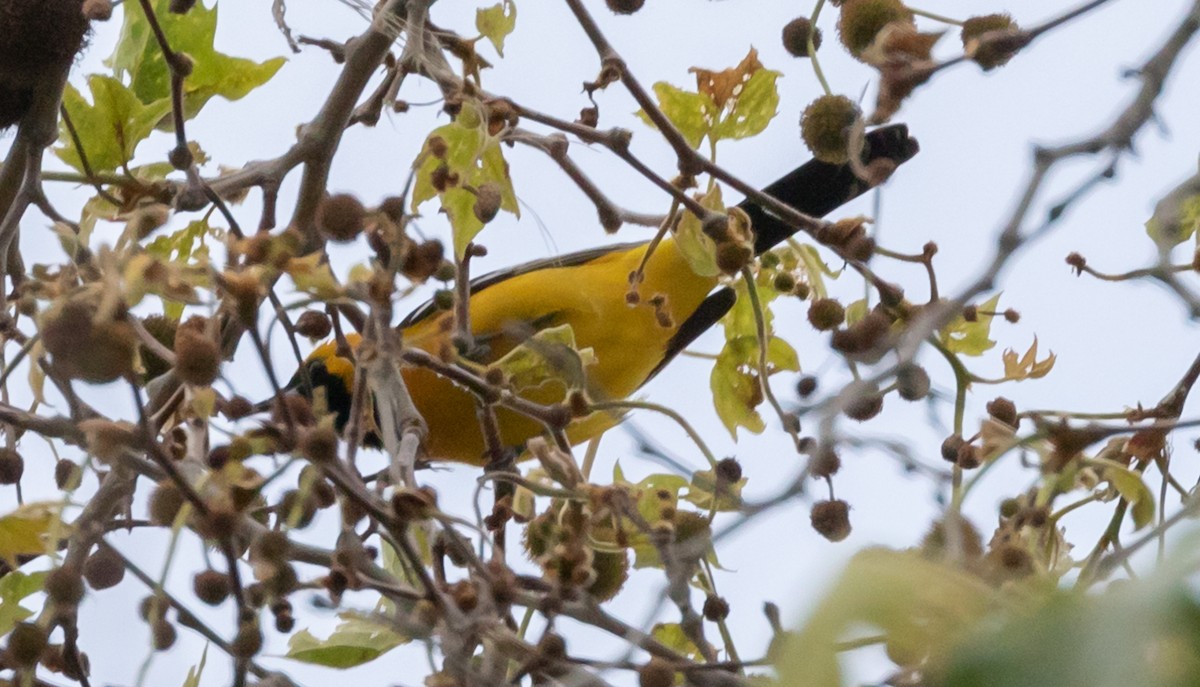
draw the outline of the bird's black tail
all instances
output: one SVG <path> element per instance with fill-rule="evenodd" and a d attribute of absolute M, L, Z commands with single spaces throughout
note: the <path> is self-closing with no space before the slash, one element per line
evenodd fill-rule
<path fill-rule="evenodd" d="M 839 165 L 822 162 L 814 159 L 791 172 L 762 190 L 802 213 L 815 217 L 821 217 L 869 190 L 871 185 L 854 174 L 849 165 Z M 909 136 L 907 127 L 903 123 L 875 129 L 866 135 L 862 159 L 864 164 L 881 159 L 890 159 L 898 166 L 915 156 L 919 148 L 916 140 Z M 750 216 L 755 233 L 755 253 L 760 254 L 793 235 L 798 228 L 775 217 L 759 206 L 747 200 L 737 206 Z"/>

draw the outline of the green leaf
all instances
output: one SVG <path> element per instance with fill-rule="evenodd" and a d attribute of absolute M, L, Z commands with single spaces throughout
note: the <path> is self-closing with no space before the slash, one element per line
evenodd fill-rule
<path fill-rule="evenodd" d="M 206 643 L 199 662 L 196 666 L 190 667 L 182 687 L 200 687 L 200 679 L 206 664 L 208 646 Z"/>
<path fill-rule="evenodd" d="M 698 661 L 704 661 L 703 655 L 693 641 L 687 637 L 680 624 L 676 623 L 660 623 L 653 626 L 651 636 L 663 644 L 681 654 Z"/>
<path fill-rule="evenodd" d="M 642 519 L 651 524 L 664 520 L 664 515 L 669 515 L 671 520 L 678 512 L 679 493 L 688 486 L 688 480 L 679 475 L 664 473 L 651 474 L 635 484 L 628 482 L 619 466 L 615 464 L 614 469 L 613 484 L 624 486 L 633 490 L 637 498 L 636 508 Z M 634 569 L 653 568 L 660 568 L 662 564 L 657 549 L 651 541 L 647 533 L 632 522 L 623 519 L 621 523 L 629 548 L 633 550 L 635 556 L 633 565 Z"/>
<path fill-rule="evenodd" d="M 773 335 L 768 339 L 767 354 L 768 371 L 770 375 L 780 371 L 789 371 L 798 372 L 801 368 L 797 351 L 785 340 Z"/>
<path fill-rule="evenodd" d="M 291 277 L 297 290 L 304 292 L 320 300 L 328 300 L 340 297 L 343 293 L 343 289 L 333 274 L 329 262 L 322 260 L 322 253 L 313 253 L 304 257 L 288 259 L 284 272 Z"/>
<path fill-rule="evenodd" d="M 994 317 L 991 313 L 996 311 L 1001 294 L 998 294 L 976 307 L 977 314 L 974 322 L 967 322 L 961 313 L 953 320 L 943 327 L 938 336 L 941 343 L 952 352 L 970 356 L 979 356 L 994 347 L 996 342 L 989 338 L 991 324 Z"/>
<path fill-rule="evenodd" d="M 1197 538 L 1189 536 L 1175 543 L 1174 552 L 1149 576 L 1083 594 L 1070 590 L 1057 590 L 1042 599 L 1030 599 L 1016 612 L 990 616 L 942 661 L 926 674 L 928 687 L 1124 687 L 1180 687 L 1200 684 L 1200 608 L 1191 583 L 1197 563 Z"/>
<path fill-rule="evenodd" d="M 512 0 L 506 0 L 488 8 L 476 9 L 476 27 L 480 34 L 488 38 L 500 56 L 504 56 L 504 39 L 515 30 L 516 14 L 516 6 Z"/>
<path fill-rule="evenodd" d="M 20 605 L 20 601 L 42 590 L 44 579 L 48 573 L 42 572 L 26 574 L 18 570 L 13 570 L 0 577 L 0 637 L 10 632 L 17 623 L 33 615 L 33 611 L 27 609 Z"/>
<path fill-rule="evenodd" d="M 742 337 L 751 337 L 757 340 L 757 321 L 752 302 L 748 294 L 748 286 L 744 279 L 737 281 L 734 286 L 737 298 L 734 305 L 722 320 L 727 342 Z M 769 305 L 780 295 L 773 287 L 776 270 L 760 269 L 756 275 L 755 282 L 758 297 L 762 308 L 765 327 L 768 334 L 772 333 L 772 325 L 774 317 Z"/>
<path fill-rule="evenodd" d="M 187 54 L 193 62 L 193 69 L 183 83 L 185 117 L 192 119 L 212 97 L 219 96 L 231 101 L 238 100 L 273 77 L 286 61 L 281 57 L 259 63 L 247 59 L 231 57 L 214 49 L 218 12 L 216 5 L 207 9 L 202 1 L 186 14 L 175 14 L 168 11 L 170 0 L 153 0 L 156 16 L 173 51 Z M 124 14 L 121 38 L 109 62 L 118 78 L 128 75 L 132 89 L 142 103 L 152 103 L 170 97 L 170 72 L 165 58 L 139 6 L 130 4 Z M 168 129 L 171 125 L 170 118 L 162 118 L 162 122 Z"/>
<path fill-rule="evenodd" d="M 684 90 L 665 82 L 657 82 L 652 86 L 657 97 L 659 108 L 668 119 L 684 137 L 692 147 L 696 148 L 712 128 L 717 110 L 716 106 L 708 95 Z M 654 126 L 653 122 L 643 110 L 638 110 L 637 115 L 650 126 Z"/>
<path fill-rule="evenodd" d="M 695 471 L 684 499 L 704 511 L 713 510 L 720 512 L 728 512 L 737 511 L 742 505 L 741 493 L 749 478 L 744 477 L 736 483 L 727 486 L 718 496 L 715 492 L 716 484 L 715 472 L 711 470 Z"/>
<path fill-rule="evenodd" d="M 65 529 L 59 518 L 61 502 L 29 502 L 0 518 L 0 559 L 6 562 L 12 567 L 16 567 L 16 557 L 23 555 L 35 555 L 45 553 L 48 546 L 46 539 L 53 528 Z"/>
<path fill-rule="evenodd" d="M 810 244 L 801 244 L 796 252 L 806 274 L 814 298 L 824 298 L 828 296 L 828 291 L 825 285 L 824 277 L 827 276 L 836 280 L 841 274 L 842 270 L 832 270 L 824 261 L 815 247 Z"/>
<path fill-rule="evenodd" d="M 321 640 L 307 630 L 299 631 L 289 639 L 287 657 L 302 662 L 342 669 L 354 667 L 373 661 L 397 646 L 407 643 L 410 639 L 398 633 L 384 621 L 373 616 L 344 611 L 337 616 L 343 620 L 327 639 Z"/>
<path fill-rule="evenodd" d="M 691 212 L 684 211 L 673 238 L 680 251 L 693 271 L 700 276 L 712 277 L 720 274 L 715 255 L 715 242 L 703 232 L 701 220 Z M 720 185 L 714 185 L 711 191 L 697 198 L 701 206 L 720 213 L 725 211 Z"/>
<path fill-rule="evenodd" d="M 718 140 L 747 138 L 761 133 L 767 126 L 777 113 L 779 98 L 776 82 L 781 73 L 776 71 L 765 69 L 758 69 L 744 84 L 741 90 L 732 101 L 732 107 L 711 132 L 712 139 Z"/>
<path fill-rule="evenodd" d="M 790 635 L 778 652 L 774 651 L 781 684 L 791 687 L 825 687 L 842 684 L 839 644 L 851 629 L 857 634 L 873 634 L 881 631 L 889 637 L 889 645 L 908 646 L 937 654 L 955 643 L 984 616 L 993 602 L 995 592 L 978 578 L 948 566 L 926 560 L 916 553 L 871 548 L 855 555 L 801 630 Z M 812 590 L 797 590 L 808 595 Z M 956 685 L 980 684 L 963 682 Z"/>
<path fill-rule="evenodd" d="M 865 298 L 856 300 L 845 307 L 844 314 L 846 326 L 850 326 L 862 320 L 868 312 L 868 306 Z"/>
<path fill-rule="evenodd" d="M 1145 223 L 1145 228 L 1150 238 L 1160 245 L 1172 248 L 1197 235 L 1200 230 L 1200 193 L 1178 202 L 1176 217 L 1152 217 Z M 1162 226 L 1164 220 L 1169 223 L 1167 227 Z"/>
<path fill-rule="evenodd" d="M 1131 512 L 1136 529 L 1141 529 L 1153 522 L 1156 510 L 1154 494 L 1144 481 L 1141 474 L 1117 464 L 1104 460 L 1104 467 L 1103 476 L 1131 506 Z"/>
<path fill-rule="evenodd" d="M 201 219 L 190 222 L 183 228 L 170 234 L 158 236 L 145 247 L 147 253 L 160 260 L 172 262 L 189 263 L 197 248 L 203 246 L 205 238 L 209 235 L 211 229 L 206 219 Z"/>
<path fill-rule="evenodd" d="M 478 115 L 474 104 L 466 105 L 454 122 L 435 129 L 429 136 L 414 165 L 416 172 L 411 204 L 414 211 L 423 203 L 434 198 L 441 198 L 441 209 L 447 214 L 452 227 L 456 254 L 460 259 L 465 253 L 466 247 L 484 227 L 474 213 L 475 195 L 466 186 L 478 188 L 487 183 L 495 183 L 501 191 L 501 209 L 519 217 L 519 210 L 507 163 L 504 157 L 498 140 L 487 135 L 484 123 Z M 434 174 L 445 163 L 449 174 L 458 177 L 457 184 L 448 186 L 439 192 L 433 182 Z M 431 154 L 429 140 L 439 136 L 446 144 L 445 160 L 440 159 Z"/>
<path fill-rule="evenodd" d="M 172 110 L 169 98 L 143 104 L 133 92 L 115 78 L 93 74 L 87 78 L 93 101 L 90 105 L 76 88 L 68 83 L 63 96 L 63 104 L 75 128 L 92 171 L 97 173 L 113 171 L 123 166 L 131 160 L 139 143 L 149 136 L 158 121 Z M 80 154 L 64 123 L 60 123 L 60 144 L 54 151 L 65 163 L 80 172 L 84 171 Z"/>
<path fill-rule="evenodd" d="M 586 369 L 597 361 L 591 348 L 577 349 L 573 329 L 568 323 L 558 326 L 540 330 L 507 353 L 491 366 L 503 371 L 509 384 L 518 392 L 537 388 L 548 383 L 558 383 L 577 389 L 586 387 Z"/>
<path fill-rule="evenodd" d="M 748 371 L 745 366 L 738 363 L 737 356 L 730 353 L 732 347 L 727 343 L 720 353 L 710 375 L 710 387 L 716 412 L 729 433 L 736 441 L 738 428 L 743 427 L 757 435 L 766 429 L 765 421 L 755 409 L 763 400 L 760 384 L 757 373 Z"/>

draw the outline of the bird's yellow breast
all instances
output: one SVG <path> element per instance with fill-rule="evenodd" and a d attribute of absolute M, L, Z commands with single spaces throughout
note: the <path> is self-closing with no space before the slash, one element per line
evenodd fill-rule
<path fill-rule="evenodd" d="M 647 244 L 608 253 L 584 264 L 546 268 L 515 274 L 474 294 L 469 302 L 472 333 L 491 348 L 485 359 L 494 360 L 512 348 L 536 326 L 571 325 L 578 349 L 591 348 L 596 362 L 586 369 L 588 394 L 595 400 L 623 399 L 637 390 L 660 364 L 669 343 L 683 321 L 696 310 L 715 285 L 715 278 L 695 275 L 671 239 L 662 242 L 646 264 L 637 304 L 629 304 L 629 277 L 642 262 Z M 482 464 L 486 462 L 484 441 L 477 420 L 477 405 L 473 395 L 427 369 L 407 367 L 402 372 L 415 404 L 430 428 L 426 448 L 430 459 Z M 443 312 L 422 319 L 404 329 L 404 343 L 437 355 L 448 349 L 451 313 Z M 504 445 L 517 448 L 544 430 L 539 423 L 501 407 L 496 410 Z M 573 443 L 585 441 L 616 422 L 611 415 L 599 413 L 573 424 L 567 432 Z M 566 392 L 565 384 L 549 383 L 520 395 L 543 405 L 562 401 Z M 331 358 L 335 352 L 326 345 L 313 352 Z M 347 383 L 352 385 L 352 369 Z"/>

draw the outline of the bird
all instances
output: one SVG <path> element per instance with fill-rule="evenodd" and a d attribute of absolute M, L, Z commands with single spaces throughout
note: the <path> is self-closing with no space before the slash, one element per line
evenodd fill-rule
<path fill-rule="evenodd" d="M 719 286 L 718 276 L 697 275 L 674 240 L 668 235 L 647 258 L 639 292 L 658 296 L 655 307 L 633 306 L 627 300 L 630 275 L 642 265 L 650 242 L 614 244 L 523 264 L 471 280 L 469 306 L 471 332 L 477 346 L 473 362 L 482 365 L 495 362 L 538 332 L 569 324 L 578 350 L 591 349 L 595 362 L 586 368 L 586 392 L 591 399 L 624 399 L 631 396 L 700 335 L 720 320 L 736 302 L 733 289 Z M 476 396 L 429 369 L 417 366 L 402 367 L 403 380 L 428 429 L 423 447 L 425 460 L 487 465 L 490 455 L 478 420 Z M 873 187 L 847 166 L 813 159 L 764 188 L 764 192 L 804 214 L 820 218 Z M 321 394 L 339 432 L 348 424 L 355 373 L 353 355 L 362 337 L 348 333 L 342 343 L 334 339 L 315 348 L 304 361 L 308 380 L 299 369 L 286 388 L 312 398 L 315 391 Z M 414 310 L 397 325 L 405 345 L 443 356 L 450 344 L 454 313 L 429 302 Z M 920 149 L 903 124 L 896 124 L 867 133 L 861 158 L 865 164 L 884 159 L 897 166 L 911 159 Z M 751 220 L 755 256 L 789 238 L 798 229 L 748 200 L 737 205 Z M 502 448 L 519 454 L 529 439 L 546 433 L 543 424 L 506 407 L 495 408 Z M 565 432 L 572 445 L 582 443 L 615 425 L 620 419 L 612 413 L 598 412 L 573 421 Z M 550 382 L 519 393 L 521 397 L 545 405 L 564 401 L 569 384 Z M 369 432 L 363 443 L 379 446 L 379 437 Z"/>

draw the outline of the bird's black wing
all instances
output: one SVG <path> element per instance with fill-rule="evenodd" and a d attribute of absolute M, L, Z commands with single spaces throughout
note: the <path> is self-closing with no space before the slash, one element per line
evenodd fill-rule
<path fill-rule="evenodd" d="M 871 185 L 856 176 L 849 165 L 837 165 L 815 160 L 811 160 L 763 189 L 763 191 L 802 213 L 815 217 L 822 217 L 871 189 Z M 889 159 L 898 166 L 914 157 L 919 150 L 917 141 L 909 136 L 907 125 L 897 124 L 876 129 L 866 134 L 862 160 L 865 165 L 883 158 Z M 782 221 L 748 199 L 737 205 L 750 216 L 755 234 L 755 253 L 759 255 L 797 232 L 797 227 Z"/>
<path fill-rule="evenodd" d="M 871 189 L 871 185 L 855 176 L 849 165 L 837 165 L 811 160 L 762 190 L 804 214 L 820 218 Z M 708 297 L 682 324 L 670 341 L 662 359 L 645 381 L 649 381 L 698 337 L 719 321 L 734 305 L 737 297 L 731 288 L 723 288 Z M 910 137 L 906 125 L 898 124 L 877 129 L 867 134 L 862 159 L 865 164 L 886 157 L 900 166 L 918 153 L 917 141 Z M 795 233 L 796 228 L 780 220 L 749 200 L 745 200 L 737 206 L 750 215 L 755 233 L 755 253 L 760 254 Z"/>

